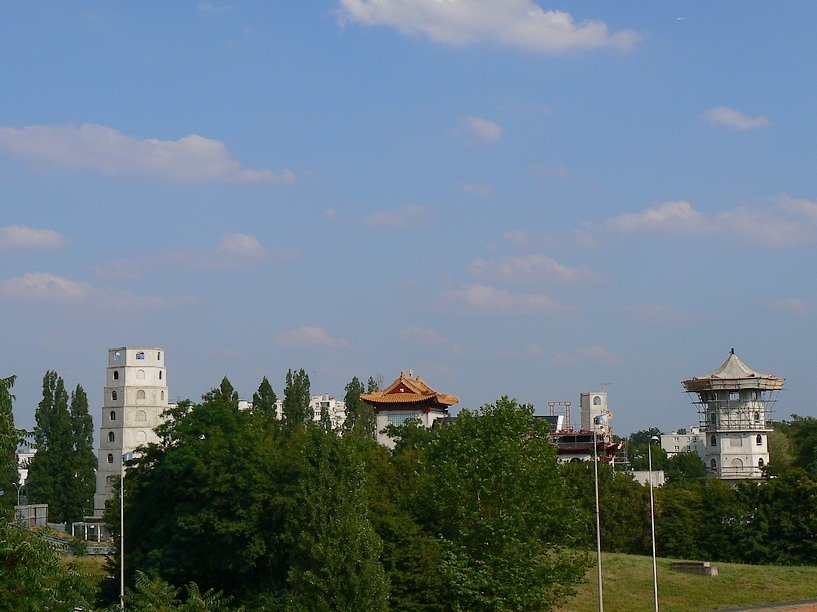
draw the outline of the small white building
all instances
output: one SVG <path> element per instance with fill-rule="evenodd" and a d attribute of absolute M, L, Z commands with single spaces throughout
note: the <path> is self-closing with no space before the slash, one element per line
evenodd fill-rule
<path fill-rule="evenodd" d="M 689 452 L 694 452 L 700 457 L 702 461 L 706 461 L 706 454 L 705 439 L 698 426 L 692 426 L 684 430 L 677 430 L 670 433 L 661 435 L 661 448 L 666 452 L 668 457 Z"/>

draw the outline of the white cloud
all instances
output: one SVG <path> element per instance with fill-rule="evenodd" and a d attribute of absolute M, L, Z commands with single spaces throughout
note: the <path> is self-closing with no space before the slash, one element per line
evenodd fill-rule
<path fill-rule="evenodd" d="M 518 257 L 505 256 L 496 261 L 476 260 L 468 264 L 468 269 L 470 273 L 478 277 L 507 282 L 533 282 L 552 281 L 583 284 L 596 281 L 600 278 L 598 274 L 585 267 L 571 268 L 544 254 L 532 254 Z"/>
<path fill-rule="evenodd" d="M 79 127 L 68 125 L 47 126 L 41 125 L 20 128 L 0 127 L 0 147 L 8 156 L 70 169 L 89 169 L 113 176 L 149 176 L 163 180 L 182 182 L 196 182 L 212 180 L 243 182 L 292 182 L 296 178 L 290 170 L 275 174 L 269 170 L 252 170 L 243 168 L 240 163 L 230 158 L 224 143 L 196 135 L 189 135 L 174 141 L 164 141 L 156 139 L 137 140 L 108 127 L 90 124 Z"/>
<path fill-rule="evenodd" d="M 345 340 L 332 337 L 323 328 L 314 326 L 303 326 L 298 328 L 282 333 L 274 338 L 274 343 L 278 346 L 289 348 L 339 348 L 349 346 Z"/>
<path fill-rule="evenodd" d="M 537 52 L 553 53 L 609 47 L 629 50 L 639 39 L 639 34 L 627 30 L 611 33 L 605 23 L 598 21 L 586 21 L 576 24 L 569 13 L 551 10 L 545 11 L 532 0 L 341 0 L 341 7 L 338 11 L 339 21 L 343 24 L 350 22 L 371 26 L 382 25 L 393 27 L 407 35 L 423 34 L 440 43 L 457 46 L 479 43 L 486 43 Z"/>
<path fill-rule="evenodd" d="M 209 2 L 199 2 L 197 6 L 197 10 L 201 12 L 208 13 L 214 13 L 227 12 L 233 9 L 232 5 L 226 4 L 221 4 L 217 5 Z"/>
<path fill-rule="evenodd" d="M 470 116 L 463 119 L 461 123 L 474 138 L 486 142 L 498 142 L 502 137 L 504 132 L 503 128 L 493 121 L 478 117 Z"/>
<path fill-rule="evenodd" d="M 443 334 L 436 330 L 415 325 L 410 325 L 403 328 L 400 332 L 400 336 L 403 340 L 427 349 L 444 349 L 447 351 L 455 351 L 459 349 L 456 344 Z"/>
<path fill-rule="evenodd" d="M 677 201 L 664 203 L 637 213 L 626 214 L 606 220 L 604 226 L 609 229 L 626 232 L 697 232 L 706 231 L 709 226 L 705 216 L 694 209 L 688 201 Z"/>
<path fill-rule="evenodd" d="M 614 365 L 620 363 L 621 359 L 618 355 L 602 347 L 596 346 L 591 347 L 580 350 L 581 356 L 587 360 L 590 361 L 598 362 L 609 365 Z"/>
<path fill-rule="evenodd" d="M 399 209 L 376 212 L 364 219 L 364 223 L 368 226 L 373 227 L 382 227 L 401 228 L 426 223 L 428 220 L 429 208 L 419 205 L 408 205 Z"/>
<path fill-rule="evenodd" d="M 703 114 L 704 120 L 713 125 L 720 125 L 744 131 L 768 126 L 771 122 L 764 116 L 750 117 L 734 109 L 726 107 L 720 107 L 707 110 Z"/>
<path fill-rule="evenodd" d="M 255 237 L 247 234 L 228 234 L 222 237 L 219 247 L 220 252 L 232 256 L 262 257 L 266 255 L 266 251 Z"/>
<path fill-rule="evenodd" d="M 50 249 L 62 247 L 65 243 L 65 238 L 55 231 L 48 229 L 36 229 L 21 225 L 13 225 L 0 228 L 0 250 L 5 249 L 13 250 L 32 249 Z"/>
<path fill-rule="evenodd" d="M 589 224 L 577 232 L 588 240 L 598 237 L 604 232 L 677 234 L 716 233 L 727 239 L 737 239 L 746 244 L 770 246 L 784 246 L 817 242 L 817 203 L 804 199 L 797 199 L 784 194 L 769 200 L 766 205 L 744 206 L 707 215 L 696 210 L 686 201 L 668 202 L 637 213 L 626 214 L 606 220 L 601 227 Z"/>
<path fill-rule="evenodd" d="M 184 297 L 169 299 L 153 297 L 144 297 L 120 290 L 95 287 L 85 282 L 73 280 L 46 272 L 32 272 L 19 277 L 10 278 L 0 283 L 0 299 L 11 302 L 35 302 L 65 305 L 70 304 L 80 305 L 85 310 L 119 310 L 170 307 L 192 303 L 192 299 Z"/>
<path fill-rule="evenodd" d="M 488 312 L 518 312 L 556 314 L 564 314 L 575 309 L 561 304 L 544 294 L 516 293 L 483 284 L 465 285 L 462 289 L 451 292 L 452 297 L 480 310 Z"/>
<path fill-rule="evenodd" d="M 483 197 L 487 198 L 493 196 L 494 192 L 489 186 L 483 184 L 473 183 L 464 183 L 459 187 L 462 191 Z"/>
<path fill-rule="evenodd" d="M 637 304 L 629 307 L 630 313 L 636 317 L 639 321 L 655 323 L 677 323 L 683 321 L 686 317 L 681 311 L 676 308 L 671 306 L 650 304 Z"/>
<path fill-rule="evenodd" d="M 778 299 L 773 301 L 773 308 L 778 312 L 785 314 L 801 316 L 810 314 L 812 310 L 811 306 L 802 300 L 795 298 L 788 298 L 784 299 Z"/>
<path fill-rule="evenodd" d="M 113 261 L 97 268 L 95 274 L 97 278 L 110 279 L 133 279 L 142 277 L 144 270 L 152 271 L 158 268 L 165 270 L 184 268 L 211 269 L 235 268 L 270 261 L 278 262 L 296 258 L 296 254 L 287 251 L 279 246 L 269 251 L 253 235 L 236 233 L 223 235 L 217 247 L 193 252 L 165 251 L 134 259 Z"/>

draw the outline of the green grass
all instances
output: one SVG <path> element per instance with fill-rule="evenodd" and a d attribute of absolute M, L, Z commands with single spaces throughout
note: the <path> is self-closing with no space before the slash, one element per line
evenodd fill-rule
<path fill-rule="evenodd" d="M 708 612 L 720 609 L 817 597 L 817 567 L 795 567 L 755 566 L 713 562 L 719 576 L 704 576 L 670 570 L 671 559 L 657 559 L 659 607 L 662 612 Z M 602 581 L 604 609 L 613 612 L 653 612 L 653 600 L 652 559 L 647 557 L 619 554 L 602 554 Z M 587 583 L 582 586 L 577 597 L 559 609 L 563 612 L 598 612 L 597 570 L 595 564 L 587 575 Z"/>

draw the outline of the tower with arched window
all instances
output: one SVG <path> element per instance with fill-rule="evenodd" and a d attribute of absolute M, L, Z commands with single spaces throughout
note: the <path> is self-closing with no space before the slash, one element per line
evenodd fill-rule
<path fill-rule="evenodd" d="M 107 500 L 111 498 L 114 486 L 118 481 L 122 472 L 122 457 L 142 445 L 159 440 L 153 429 L 162 422 L 162 413 L 169 408 L 164 348 L 156 347 L 121 347 L 109 349 L 104 392 L 94 503 L 95 515 L 101 517 Z"/>
<path fill-rule="evenodd" d="M 751 369 L 731 350 L 727 359 L 719 368 L 708 374 L 682 381 L 683 386 L 698 409 L 701 433 L 705 441 L 705 461 L 710 477 L 725 479 L 757 479 L 763 476 L 763 468 L 769 463 L 768 434 L 771 430 L 767 425 L 767 420 L 785 380 L 772 374 L 763 374 Z"/>

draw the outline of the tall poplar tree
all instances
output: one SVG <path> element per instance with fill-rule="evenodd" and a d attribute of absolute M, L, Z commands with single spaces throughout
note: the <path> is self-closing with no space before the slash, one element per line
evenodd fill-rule
<path fill-rule="evenodd" d="M 345 400 L 346 417 L 343 427 L 344 434 L 350 434 L 361 437 L 374 438 L 376 427 L 375 415 L 372 407 L 361 400 L 360 395 L 365 391 L 362 383 L 355 375 L 352 380 L 345 386 Z"/>
<path fill-rule="evenodd" d="M 5 492 L 0 498 L 0 510 L 8 510 L 16 501 L 17 486 L 19 479 L 16 450 L 21 437 L 14 425 L 13 410 L 14 395 L 10 391 L 17 377 L 13 375 L 5 378 L 0 378 L 0 491 Z"/>
<path fill-rule="evenodd" d="M 29 499 L 34 503 L 47 503 L 49 507 L 49 520 L 53 522 L 70 522 L 81 520 L 85 509 L 89 508 L 94 486 L 93 425 L 88 409 L 87 396 L 80 385 L 72 394 L 70 400 L 62 378 L 54 371 L 47 371 L 43 379 L 43 397 L 35 413 L 36 425 L 34 432 L 36 453 L 30 462 L 27 489 Z"/>
<path fill-rule="evenodd" d="M 302 367 L 297 373 L 289 369 L 286 375 L 286 383 L 282 405 L 282 414 L 284 426 L 290 431 L 301 427 L 312 420 L 311 410 L 309 406 L 310 398 L 310 379 Z"/>
<path fill-rule="evenodd" d="M 79 520 L 91 509 L 95 490 L 95 471 L 97 460 L 93 450 L 94 442 L 94 428 L 92 418 L 90 414 L 87 395 L 81 385 L 77 385 L 70 398 L 70 418 L 73 442 L 73 454 L 72 459 L 75 477 L 74 485 L 69 491 L 69 504 L 71 520 Z"/>

